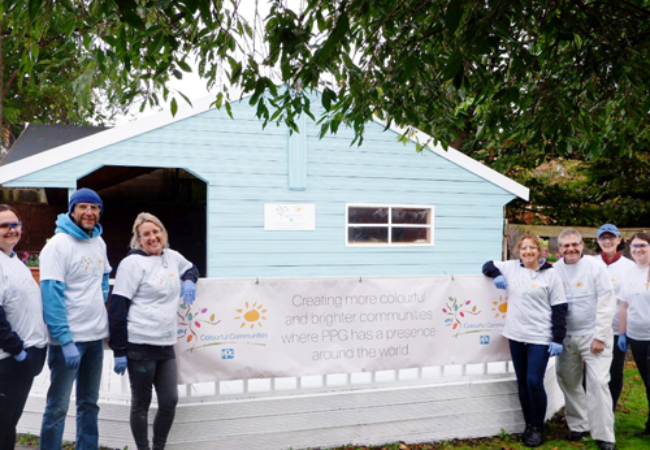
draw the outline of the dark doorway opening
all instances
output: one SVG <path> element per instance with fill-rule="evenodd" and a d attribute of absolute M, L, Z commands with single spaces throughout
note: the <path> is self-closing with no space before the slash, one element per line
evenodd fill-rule
<path fill-rule="evenodd" d="M 105 166 L 78 180 L 77 188 L 86 187 L 94 190 L 104 199 L 105 211 L 101 219 L 110 262 L 113 268 L 112 277 L 119 263 L 128 253 L 133 223 L 138 213 L 148 212 L 159 217 L 168 230 L 170 247 L 180 253 L 197 266 L 202 277 L 206 274 L 207 257 L 206 253 L 207 223 L 206 209 L 207 201 L 207 187 L 206 183 L 184 169 L 114 166 Z"/>

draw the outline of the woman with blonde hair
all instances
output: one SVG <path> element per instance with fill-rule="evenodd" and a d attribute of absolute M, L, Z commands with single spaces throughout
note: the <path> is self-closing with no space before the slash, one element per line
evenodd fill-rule
<path fill-rule="evenodd" d="M 537 447 L 543 443 L 543 430 L 547 406 L 547 398 L 544 386 L 544 377 L 549 357 L 559 355 L 563 349 L 562 343 L 566 333 L 567 302 L 560 277 L 546 260 L 540 257 L 541 246 L 538 238 L 530 233 L 520 237 L 518 245 L 519 260 L 502 261 L 488 261 L 483 267 L 483 274 L 492 278 L 496 287 L 507 291 L 508 299 L 508 311 L 503 336 L 509 339 L 511 355 L 517 379 L 519 397 L 526 425 L 523 437 L 524 444 L 529 447 Z"/>
<path fill-rule="evenodd" d="M 177 368 L 173 346 L 176 342 L 177 314 L 180 295 L 185 306 L 190 307 L 195 297 L 195 284 L 199 275 L 198 269 L 179 253 L 169 248 L 167 231 L 161 221 L 154 215 L 142 212 L 138 215 L 133 226 L 130 253 L 119 264 L 109 310 L 110 344 L 115 356 L 114 371 L 122 376 L 128 367 L 132 396 L 130 425 L 138 450 L 150 450 L 147 430 L 148 412 L 152 396 L 152 387 L 155 387 L 158 400 L 158 408 L 153 427 L 153 450 L 163 450 L 173 422 L 178 397 L 177 382 Z"/>

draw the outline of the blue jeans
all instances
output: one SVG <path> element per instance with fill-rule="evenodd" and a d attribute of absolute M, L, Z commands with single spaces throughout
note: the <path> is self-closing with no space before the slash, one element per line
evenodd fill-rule
<path fill-rule="evenodd" d="M 50 370 L 51 385 L 48 390 L 46 406 L 41 429 L 40 444 L 40 450 L 61 450 L 66 415 L 68 410 L 73 383 L 76 379 L 77 434 L 76 439 L 76 450 L 98 450 L 98 416 L 99 408 L 97 404 L 98 399 L 104 353 L 102 340 L 94 341 L 75 343 L 81 356 L 79 367 L 75 369 L 68 369 L 65 365 L 65 360 L 60 346 L 49 346 L 48 363 Z"/>
<path fill-rule="evenodd" d="M 548 349 L 549 345 L 528 344 L 510 340 L 510 349 L 517 380 L 519 397 L 523 413 L 526 423 L 541 429 L 544 425 L 547 406 L 547 397 L 544 385 L 544 377 L 549 357 Z"/>

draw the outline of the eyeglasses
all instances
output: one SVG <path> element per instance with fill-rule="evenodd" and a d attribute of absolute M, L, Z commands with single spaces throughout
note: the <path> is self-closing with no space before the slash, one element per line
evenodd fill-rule
<path fill-rule="evenodd" d="M 20 221 L 16 222 L 6 222 L 0 223 L 0 230 L 8 230 L 12 228 L 17 229 L 21 229 L 22 227 L 22 223 L 23 222 Z"/>
<path fill-rule="evenodd" d="M 531 246 L 521 246 L 520 249 L 521 250 L 525 251 L 531 249 L 529 250 L 539 249 L 539 247 L 535 245 Z"/>
<path fill-rule="evenodd" d="M 152 236 L 157 236 L 162 233 L 162 229 L 155 229 L 151 231 L 147 231 L 143 233 L 139 234 L 139 237 L 144 238 L 148 238 Z"/>
<path fill-rule="evenodd" d="M 650 244 L 646 243 L 638 243 L 634 244 L 631 244 L 631 247 L 634 249 L 642 249 L 648 247 Z M 1 223 L 0 226 L 2 225 Z"/>
<path fill-rule="evenodd" d="M 598 237 L 598 241 L 605 242 L 612 242 L 618 238 L 614 236 L 604 236 L 599 238 Z"/>
<path fill-rule="evenodd" d="M 572 242 L 574 243 L 560 244 L 559 247 L 566 249 L 573 248 L 577 248 L 581 246 L 582 244 L 582 242 Z"/>

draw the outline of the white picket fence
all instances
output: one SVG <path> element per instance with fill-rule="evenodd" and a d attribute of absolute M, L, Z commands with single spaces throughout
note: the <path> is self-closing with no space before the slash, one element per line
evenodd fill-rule
<path fill-rule="evenodd" d="M 171 449 L 250 450 L 295 449 L 338 446 L 348 444 L 380 445 L 388 442 L 403 441 L 412 443 L 495 435 L 503 431 L 520 432 L 524 426 L 511 363 L 501 363 L 445 366 L 366 373 L 227 381 L 179 386 L 180 400 L 167 448 Z M 100 396 L 100 444 L 109 448 L 135 449 L 128 422 L 130 394 L 127 377 L 114 374 L 112 352 L 106 350 Z M 47 368 L 36 380 L 19 426 L 19 432 L 39 435 L 49 377 Z M 550 361 L 546 379 L 550 416 L 564 404 L 555 376 L 554 360 Z M 73 397 L 66 421 L 65 439 L 73 441 L 75 433 L 75 410 Z M 150 416 L 152 422 L 156 406 L 154 402 Z"/>

